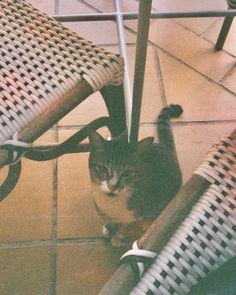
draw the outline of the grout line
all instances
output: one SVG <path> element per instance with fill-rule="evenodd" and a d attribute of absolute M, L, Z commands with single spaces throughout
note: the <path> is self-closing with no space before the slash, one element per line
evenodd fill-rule
<path fill-rule="evenodd" d="M 104 237 L 88 237 L 86 238 L 74 238 L 58 239 L 57 241 L 58 245 L 77 244 L 81 244 L 94 243 L 103 243 L 104 241 Z"/>
<path fill-rule="evenodd" d="M 0 244 L 0 249 L 16 249 L 25 248 L 40 247 L 51 246 L 52 243 L 51 240 L 31 240 L 29 241 L 22 241 L 4 242 Z"/>
<path fill-rule="evenodd" d="M 50 295 L 56 295 L 56 291 L 57 273 L 57 202 L 57 181 L 58 167 L 58 163 L 57 159 L 55 160 L 54 161 L 53 182 L 53 199 L 52 218 L 52 233 L 50 247 L 51 245 L 51 278 L 50 291 Z"/>
<path fill-rule="evenodd" d="M 153 47 L 153 52 L 155 56 L 155 61 L 157 77 L 159 82 L 160 94 L 162 102 L 162 103 L 165 107 L 167 104 L 166 94 L 165 89 L 163 77 L 161 69 L 161 67 L 158 52 L 157 47 Z"/>
<path fill-rule="evenodd" d="M 235 71 L 235 64 L 233 65 L 232 66 L 229 70 L 229 71 L 225 73 L 225 74 L 219 82 L 220 83 L 222 83 L 219 85 L 223 85 L 221 84 L 224 83 L 225 80 L 232 75 Z"/>
<path fill-rule="evenodd" d="M 102 13 L 104 12 L 100 10 L 95 7 L 87 2 L 88 1 L 82 0 L 78 0 L 81 4 L 85 4 L 84 5 L 92 10 L 93 10 L 97 12 Z"/>
<path fill-rule="evenodd" d="M 225 124 L 236 123 L 236 120 L 232 119 L 228 119 L 230 120 L 218 120 L 200 121 L 171 121 L 172 126 L 183 126 L 200 125 L 208 125 L 221 124 Z M 154 122 L 143 122 L 139 125 L 142 127 L 147 127 L 157 124 Z"/>
<path fill-rule="evenodd" d="M 224 119 L 220 120 L 200 120 L 192 121 L 194 120 L 188 121 L 189 120 L 184 121 L 178 120 L 179 121 L 173 120 L 172 119 L 172 124 L 175 125 L 190 125 L 195 124 L 193 125 L 200 124 L 217 124 L 232 123 L 236 123 L 236 120 L 232 119 Z M 86 125 L 78 125 L 69 126 L 71 125 L 60 126 L 60 130 L 77 130 L 77 128 L 81 128 L 82 127 Z M 139 124 L 143 126 L 150 125 L 154 125 L 157 123 L 155 122 L 142 122 Z"/>
<path fill-rule="evenodd" d="M 53 241 L 51 240 L 31 240 L 27 241 L 20 241 L 4 242 L 0 244 L 0 248 L 1 250 L 6 249 L 20 249 L 24 248 L 43 247 L 52 247 L 53 245 Z M 58 239 L 55 241 L 57 245 L 67 245 L 69 244 L 74 245 L 78 245 L 88 243 L 103 243 L 105 238 L 101 237 L 89 237 L 87 238 L 72 238 Z"/>
<path fill-rule="evenodd" d="M 58 200 L 58 187 L 57 183 L 58 179 L 58 160 L 56 159 L 54 160 L 53 179 L 53 202 L 52 215 L 51 236 L 51 278 L 50 291 L 50 295 L 56 295 L 57 279 L 57 220 Z M 56 126 L 55 141 L 58 142 L 58 129 L 56 124 Z"/>
<path fill-rule="evenodd" d="M 219 17 L 217 18 L 208 26 L 206 27 L 208 28 L 205 28 L 204 32 L 202 32 L 199 36 L 208 41 L 210 41 L 206 38 L 205 37 L 208 32 L 209 31 L 215 26 L 213 25 L 217 25 L 216 24 L 219 20 L 220 18 Z"/>
<path fill-rule="evenodd" d="M 228 93 L 234 95 L 235 97 L 236 93 L 225 87 L 224 85 L 220 84 L 220 81 L 218 82 L 214 80 L 206 75 L 197 70 L 190 65 L 180 59 L 172 54 L 151 41 L 149 41 L 151 45 L 156 46 L 158 48 L 164 53 L 168 56 L 176 60 L 182 64 L 186 66 L 190 69 L 197 73 L 206 79 L 207 81 L 219 86 L 221 88 Z"/>

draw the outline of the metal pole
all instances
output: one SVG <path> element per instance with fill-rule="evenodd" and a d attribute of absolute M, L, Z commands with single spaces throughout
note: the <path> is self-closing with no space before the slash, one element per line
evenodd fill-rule
<path fill-rule="evenodd" d="M 150 20 L 150 17 L 152 4 L 152 0 L 140 0 L 139 9 L 139 13 L 136 50 L 135 63 L 134 79 L 133 92 L 132 116 L 131 123 L 131 130 L 130 141 L 134 143 L 138 140 L 139 123 L 140 119 L 141 107 L 143 88 L 145 70 L 147 49 Z"/>
<path fill-rule="evenodd" d="M 115 0 L 116 14 L 116 21 L 118 33 L 119 45 L 120 53 L 124 60 L 125 65 L 124 70 L 124 91 L 125 99 L 126 115 L 126 119 L 128 131 L 128 138 L 130 137 L 131 121 L 132 100 L 132 95 L 130 82 L 129 75 L 128 59 L 127 54 L 125 36 L 124 27 L 121 9 L 120 4 L 120 0 Z"/>
<path fill-rule="evenodd" d="M 150 14 L 150 18 L 153 19 L 179 18 L 192 18 L 213 17 L 217 17 L 236 16 L 236 9 L 232 9 L 230 10 L 213 10 L 191 11 L 180 11 L 170 12 L 166 11 L 160 12 L 153 12 Z M 76 15 L 78 14 L 66 15 L 52 15 L 52 17 L 59 21 L 64 22 L 90 21 L 116 21 L 118 13 L 99 13 L 95 14 L 82 14 Z M 124 20 L 134 20 L 138 19 L 138 14 L 133 12 L 130 13 L 124 12 L 120 13 L 120 17 Z"/>

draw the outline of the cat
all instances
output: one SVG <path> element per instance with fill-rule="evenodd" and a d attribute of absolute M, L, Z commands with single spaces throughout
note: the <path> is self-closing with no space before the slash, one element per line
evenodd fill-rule
<path fill-rule="evenodd" d="M 89 168 L 92 186 L 94 203 L 98 213 L 101 216 L 105 223 L 103 234 L 111 242 L 112 246 L 116 247 L 128 245 L 143 234 L 153 221 L 161 212 L 168 202 L 173 198 L 180 188 L 182 179 L 180 168 L 175 155 L 174 144 L 170 127 L 170 118 L 180 116 L 183 111 L 181 106 L 177 105 L 171 105 L 162 109 L 157 120 L 157 130 L 159 137 L 159 143 L 153 143 L 154 137 L 148 137 L 141 140 L 135 144 L 129 143 L 125 134 L 111 140 L 106 140 L 94 130 L 89 133 L 89 139 L 91 150 L 89 157 Z"/>

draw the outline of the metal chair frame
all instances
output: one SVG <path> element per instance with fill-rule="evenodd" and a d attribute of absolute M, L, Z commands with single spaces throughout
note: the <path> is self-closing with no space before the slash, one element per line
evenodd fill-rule
<path fill-rule="evenodd" d="M 125 65 L 124 85 L 126 108 L 126 115 L 128 128 L 131 142 L 137 141 L 141 108 L 142 97 L 144 76 L 146 60 L 146 56 L 148 43 L 148 36 L 150 19 L 188 18 L 222 17 L 226 17 L 215 46 L 216 51 L 222 49 L 231 25 L 234 17 L 236 14 L 236 2 L 234 5 L 234 1 L 227 0 L 229 10 L 217 10 L 181 11 L 166 11 L 160 12 L 156 11 L 152 11 L 152 0 L 140 0 L 139 9 L 138 13 L 134 12 L 122 12 L 121 5 L 122 0 L 114 0 L 116 11 L 113 13 L 79 14 L 69 15 L 52 15 L 55 19 L 62 22 L 107 21 L 116 21 L 117 29 L 118 33 L 120 54 L 124 57 Z M 136 49 L 133 91 L 131 91 L 130 80 L 128 73 L 128 61 L 124 31 L 124 20 L 138 20 L 137 39 L 136 43 L 137 45 Z M 56 0 L 56 6 L 58 6 L 60 0 Z"/>

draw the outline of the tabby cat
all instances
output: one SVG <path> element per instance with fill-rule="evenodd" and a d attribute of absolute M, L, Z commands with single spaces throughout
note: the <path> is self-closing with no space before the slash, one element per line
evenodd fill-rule
<path fill-rule="evenodd" d="M 179 189 L 181 184 L 181 172 L 175 154 L 172 134 L 170 128 L 170 117 L 179 117 L 183 110 L 180 105 L 171 105 L 161 110 L 157 120 L 157 127 L 160 144 L 153 143 L 154 137 L 148 137 L 140 141 L 136 144 L 127 143 L 127 136 L 123 136 L 107 141 L 95 131 L 91 131 L 89 138 L 91 148 L 91 152 L 89 158 L 89 165 L 94 201 L 97 210 L 106 224 L 103 231 L 104 236 L 108 238 L 113 246 L 121 246 L 131 242 L 135 239 L 139 238 L 172 198 L 173 198 Z"/>

